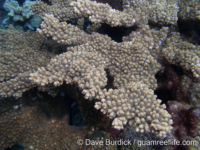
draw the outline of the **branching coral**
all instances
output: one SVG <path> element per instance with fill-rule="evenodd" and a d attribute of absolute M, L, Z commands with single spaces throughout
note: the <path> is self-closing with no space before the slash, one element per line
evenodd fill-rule
<path fill-rule="evenodd" d="M 3 97 L 9 97 L 13 96 L 17 98 L 21 97 L 23 92 L 30 89 L 36 85 L 30 82 L 29 79 L 29 74 L 34 71 L 39 67 L 44 66 L 54 55 L 51 53 L 45 50 L 45 45 L 42 50 L 41 52 L 41 46 L 44 44 L 45 38 L 41 38 L 40 34 L 34 33 L 29 31 L 25 33 L 23 31 L 19 30 L 15 30 L 11 28 L 7 30 L 1 30 L 0 34 L 0 40 L 2 47 L 0 55 L 0 69 L 1 67 L 0 76 L 0 96 Z"/>
<path fill-rule="evenodd" d="M 135 23 L 135 19 L 130 15 L 120 11 L 113 9 L 107 4 L 102 4 L 90 1 L 83 1 L 82 0 L 75 2 L 71 2 L 71 4 L 70 5 L 74 7 L 74 11 L 78 14 L 85 14 L 90 16 L 89 18 L 91 22 L 98 23 L 103 23 L 105 22 L 111 25 L 112 26 L 120 26 L 124 25 L 127 26 L 131 26 Z"/>
<path fill-rule="evenodd" d="M 105 114 L 107 114 L 110 118 L 114 120 L 112 124 L 117 129 L 122 129 L 124 125 L 128 122 L 131 126 L 136 126 L 136 131 L 141 133 L 146 132 L 150 132 L 150 131 L 161 137 L 166 135 L 171 129 L 170 125 L 172 124 L 172 120 L 168 118 L 170 118 L 171 117 L 165 109 L 165 105 L 160 105 L 161 100 L 156 100 L 156 96 L 154 95 L 153 91 L 148 89 L 148 88 L 145 84 L 134 82 L 136 83 L 131 83 L 127 84 L 124 88 L 121 88 L 117 90 L 114 90 L 104 91 L 105 99 L 102 99 L 101 102 L 97 102 L 94 107 L 98 109 L 102 108 L 101 111 Z"/>
<path fill-rule="evenodd" d="M 51 0 L 52 6 L 47 5 L 38 0 L 31 10 L 44 18 L 41 28 L 36 30 L 39 34 L 34 47 L 30 48 L 30 42 L 24 43 L 23 39 L 17 44 L 12 40 L 13 36 L 7 36 L 14 44 L 10 46 L 2 37 L 3 49 L 9 50 L 10 54 L 3 51 L 2 68 L 10 67 L 11 72 L 2 72 L 1 79 L 2 85 L 7 87 L 0 90 L 2 96 L 6 97 L 14 95 L 17 98 L 21 96 L 22 92 L 29 89 L 37 84 L 43 91 L 54 85 L 56 87 L 60 86 L 65 82 L 68 84 L 75 84 L 80 90 L 85 98 L 82 102 L 86 101 L 93 106 L 98 115 L 101 111 L 103 113 L 98 116 L 110 117 L 113 127 L 120 130 L 130 125 L 136 132 L 145 134 L 153 135 L 163 139 L 170 135 L 172 127 L 174 114 L 167 112 L 165 104 L 161 104 L 161 101 L 154 95 L 154 91 L 157 87 L 157 82 L 155 76 L 156 73 L 163 70 L 166 64 L 172 64 L 179 65 L 192 74 L 192 76 L 198 80 L 200 74 L 199 47 L 182 40 L 180 36 L 176 33 L 170 32 L 166 26 L 156 30 L 149 27 L 148 22 L 161 25 L 176 24 L 177 20 L 177 13 L 179 9 L 176 1 L 172 1 L 158 0 L 154 1 L 148 0 L 141 1 L 135 0 L 124 0 L 122 6 L 122 11 L 114 9 L 107 4 L 99 3 L 87 0 L 68 1 L 58 0 L 60 1 Z M 130 34 L 123 37 L 121 42 L 119 43 L 111 39 L 108 35 L 95 32 L 89 34 L 83 31 L 84 17 L 88 17 L 94 23 L 105 23 L 113 27 L 120 26 L 130 27 Z M 61 135 L 68 136 L 60 132 L 64 124 L 62 121 L 54 123 L 48 120 L 42 122 L 37 113 L 42 114 L 40 110 L 35 108 L 26 107 L 21 110 L 23 115 L 16 116 L 23 122 L 25 118 L 34 118 L 32 113 L 39 117 L 37 124 L 41 123 L 42 131 L 45 125 L 49 130 L 43 135 L 50 136 L 50 130 L 53 128 L 54 135 L 46 141 L 53 140 L 54 136 L 58 136 L 57 132 Z M 46 40 L 45 36 L 67 47 L 67 51 L 54 57 L 49 51 L 44 51 L 43 45 L 43 41 Z M 19 45 L 28 47 L 26 51 L 15 51 L 20 53 L 14 53 L 14 49 Z M 113 77 L 113 86 L 107 86 L 108 74 Z M 27 85 L 18 84 L 11 85 L 12 81 L 19 81 L 27 81 Z M 79 19 L 77 23 L 79 28 L 69 23 L 71 19 Z M 11 62 L 20 64 L 17 71 L 13 66 Z M 28 126 L 33 128 L 39 132 L 35 126 L 26 122 Z M 197 112 L 191 111 L 191 115 L 196 117 Z M 85 112 L 87 117 L 88 112 L 82 106 L 82 111 Z M 68 148 L 67 145 L 60 143 L 61 146 Z M 9 117 L 13 115 L 11 110 L 8 114 Z M 183 110 L 187 115 L 188 108 Z M 34 145 L 39 146 L 37 142 L 33 141 Z M 132 25 L 137 25 L 134 31 Z M 197 129 L 192 122 L 191 126 Z M 41 54 L 44 58 L 40 61 Z M 27 74 L 28 74 L 31 81 L 28 80 Z M 11 143 L 16 139 L 10 139 Z M 50 146 L 54 146 L 58 143 L 54 143 Z M 58 137 L 55 139 L 63 140 Z M 76 144 L 75 149 L 79 148 Z M 25 35 L 31 33 L 27 32 Z M 41 135 L 43 140 L 45 138 Z M 189 121 L 194 122 L 194 120 Z"/>
<path fill-rule="evenodd" d="M 59 43 L 71 45 L 74 44 L 81 44 L 83 45 L 68 48 L 70 52 L 64 53 L 55 59 L 65 58 L 70 59 L 71 56 L 76 55 L 73 59 L 79 59 L 75 57 L 89 57 L 85 54 L 95 55 L 87 60 L 96 58 L 95 54 L 99 57 L 94 66 L 100 68 L 100 66 L 104 68 L 108 68 L 111 75 L 115 78 L 114 83 L 115 87 L 120 87 L 125 85 L 130 82 L 134 81 L 142 81 L 153 89 L 157 88 L 156 81 L 154 75 L 159 70 L 160 66 L 155 59 L 151 56 L 150 51 L 155 51 L 156 53 L 159 49 L 159 46 L 166 36 L 169 29 L 165 28 L 159 31 L 152 30 L 151 31 L 147 25 L 133 36 L 138 38 L 131 38 L 131 41 L 127 41 L 120 43 L 111 40 L 108 36 L 95 33 L 89 35 L 85 33 L 79 29 L 69 24 L 63 22 L 59 23 L 58 20 L 51 15 L 46 15 L 44 21 L 41 25 L 42 29 L 38 29 L 38 32 L 43 35 L 52 36 L 52 38 L 58 41 Z M 161 40 L 157 40 L 159 36 Z M 38 79 L 37 75 L 33 75 Z M 54 82 L 53 79 L 50 83 Z M 70 29 L 67 32 L 66 29 Z M 50 74 L 47 76 L 51 76 Z M 69 61 L 64 63 L 70 62 Z"/>
<path fill-rule="evenodd" d="M 33 74 L 30 75 L 30 79 L 34 81 L 34 82 L 43 86 L 53 82 L 56 87 L 64 83 L 62 82 L 65 81 L 69 84 L 76 83 L 80 84 L 79 85 L 80 89 L 82 89 L 86 99 L 90 99 L 95 97 L 100 91 L 100 88 L 106 85 L 107 81 L 106 74 L 104 70 L 103 69 L 104 63 L 97 53 L 94 53 L 79 52 L 75 53 L 64 53 L 57 56 L 49 62 L 53 65 L 49 64 L 45 70 L 44 66 L 43 68 L 39 68 L 37 72 Z M 96 62 L 94 62 L 94 58 L 96 58 Z M 96 67 L 99 66 L 99 68 Z"/>
<path fill-rule="evenodd" d="M 179 13 L 178 11 L 178 16 L 181 21 L 185 21 L 188 22 L 192 21 L 196 21 L 200 19 L 200 11 L 199 6 L 200 8 L 200 1 L 198 0 L 193 1 L 193 0 L 192 1 L 184 0 L 179 0 L 178 3 L 178 4 L 180 8 Z"/>
<path fill-rule="evenodd" d="M 52 82 L 56 86 L 62 85 L 64 80 L 69 84 L 77 83 L 86 99 L 91 99 L 95 98 L 102 101 L 96 103 L 95 108 L 100 109 L 105 114 L 114 120 L 113 125 L 115 128 L 122 129 L 124 125 L 128 122 L 132 125 L 137 126 L 136 130 L 142 132 L 153 132 L 159 136 L 166 136 L 171 128 L 170 126 L 172 122 L 169 114 L 165 111 L 165 107 L 159 105 L 160 103 L 152 93 L 151 89 L 156 89 L 157 85 L 154 75 L 158 72 L 161 67 L 158 62 L 162 63 L 163 58 L 165 58 L 171 63 L 180 63 L 187 70 L 191 70 L 196 78 L 198 77 L 199 71 L 198 61 L 198 53 L 195 57 L 195 46 L 187 43 L 183 44 L 178 40 L 173 40 L 176 34 L 169 36 L 164 44 L 163 43 L 167 36 L 168 29 L 163 27 L 160 31 L 150 30 L 148 26 L 139 26 L 142 28 L 134 32 L 133 32 L 128 36 L 123 38 L 123 43 L 118 43 L 111 40 L 108 36 L 95 33 L 88 35 L 83 31 L 65 22 L 59 22 L 60 18 L 56 18 L 52 15 L 47 14 L 44 18 L 44 21 L 38 31 L 41 35 L 45 35 L 62 44 L 73 45 L 79 45 L 77 46 L 67 48 L 68 52 L 61 54 L 52 59 L 50 63 L 45 67 L 39 68 L 37 72 L 30 74 L 30 80 L 31 80 L 41 86 L 46 86 Z M 103 69 L 109 69 L 110 75 L 114 77 L 114 85 L 120 94 L 113 97 L 113 93 L 102 89 L 107 83 L 106 73 Z M 131 15 L 127 13 L 122 19 L 116 18 L 114 22 L 107 19 L 103 21 L 114 26 L 120 25 L 131 26 L 134 22 L 130 23 Z M 94 17 L 98 11 L 92 12 L 93 8 L 89 9 L 86 11 L 82 10 L 82 4 L 86 5 L 84 1 L 77 1 L 70 4 L 74 6 L 75 12 L 84 12 L 98 20 L 98 18 Z M 188 49 L 194 48 L 187 57 L 184 53 L 180 59 L 171 58 L 182 53 L 175 46 L 180 44 L 185 45 L 189 45 Z M 102 4 L 98 4 L 95 2 L 91 2 L 87 4 L 87 6 L 94 5 L 97 10 L 101 7 L 105 7 L 110 11 L 117 13 L 108 5 Z M 146 105 L 146 100 L 153 105 L 154 103 L 156 107 L 148 111 L 144 109 Z M 165 52 L 172 47 L 177 54 L 173 56 L 173 51 L 167 53 Z M 153 96 L 141 96 L 144 91 Z M 110 105 L 109 100 L 114 101 L 116 108 Z M 189 56 L 194 57 L 193 62 L 187 60 Z M 140 100 L 139 107 L 136 106 L 136 99 Z M 101 19 L 96 22 L 102 22 L 102 14 L 98 14 Z M 127 15 L 130 15 L 129 21 L 127 22 Z M 129 90 L 133 92 L 133 94 L 129 94 Z M 131 1 L 130 6 L 135 4 Z M 135 122 L 133 125 L 132 120 L 133 118 Z M 122 14 L 125 12 L 116 12 Z M 152 3 L 153 6 L 158 5 Z M 120 106 L 124 103 L 123 107 Z M 115 102 L 119 99 L 119 102 Z"/>
<path fill-rule="evenodd" d="M 124 0 L 122 5 L 123 11 L 120 11 L 112 8 L 108 4 L 98 3 L 94 1 L 85 0 L 71 1 L 56 1 L 52 0 L 52 6 L 45 4 L 40 1 L 36 1 L 36 4 L 33 5 L 32 11 L 37 14 L 44 18 L 45 13 L 52 14 L 61 21 L 66 21 L 72 18 L 78 18 L 89 17 L 91 22 L 98 23 L 106 23 L 112 26 L 131 26 L 135 23 L 141 25 L 147 24 L 149 20 L 155 23 L 164 24 L 176 24 L 177 19 L 178 21 L 177 14 L 179 8 L 176 1 L 170 1 L 160 0 L 156 2 L 148 0 L 143 1 L 133 0 L 127 1 L 129 0 Z"/>
<path fill-rule="evenodd" d="M 50 1 L 52 5 L 48 5 L 42 1 L 37 0 L 35 4 L 33 5 L 32 6 L 31 11 L 39 15 L 40 17 L 44 17 L 45 14 L 52 14 L 61 21 L 67 21 L 71 19 L 77 18 L 81 18 L 86 17 L 88 17 L 83 14 L 76 14 L 74 11 L 73 7 L 70 6 L 70 4 L 71 0 L 64 1 L 62 0 L 50 0 Z"/>
<path fill-rule="evenodd" d="M 191 70 L 193 74 L 194 77 L 198 78 L 200 75 L 200 46 L 196 46 L 188 42 L 182 40 L 180 37 L 179 33 L 171 33 L 170 37 L 168 38 L 167 38 L 166 42 L 168 46 L 162 50 L 162 54 L 164 58 L 165 57 L 170 64 L 174 64 L 182 66 L 185 70 Z"/>
<path fill-rule="evenodd" d="M 67 49 L 70 51 L 59 55 L 52 59 L 46 68 L 39 68 L 37 72 L 30 74 L 30 79 L 39 85 L 45 86 L 52 82 L 56 86 L 62 85 L 64 80 L 67 83 L 78 83 L 78 85 L 87 100 L 92 98 L 101 99 L 101 102 L 96 103 L 95 108 L 99 109 L 102 107 L 102 112 L 114 120 L 113 125 L 115 128 L 120 129 L 126 124 L 128 119 L 134 119 L 135 123 L 131 121 L 128 122 L 134 126 L 138 126 L 137 131 L 144 132 L 153 132 L 159 136 L 165 136 L 170 131 L 172 122 L 169 114 L 165 111 L 165 107 L 160 105 L 160 100 L 157 100 L 153 93 L 149 88 L 154 89 L 156 88 L 156 83 L 154 75 L 159 69 L 160 65 L 153 58 L 147 49 L 159 49 L 158 45 L 154 44 L 154 35 L 159 35 L 165 38 L 168 30 L 165 28 L 159 31 L 150 30 L 148 26 L 146 26 L 139 32 L 137 32 L 139 39 L 134 39 L 130 42 L 117 43 L 111 40 L 109 37 L 95 33 L 91 35 L 85 34 L 75 26 L 71 33 L 72 36 L 81 35 L 86 36 L 88 40 L 83 44 L 84 41 L 79 42 L 79 39 L 76 43 L 74 38 L 72 38 L 73 42 L 68 43 L 81 44 L 80 46 L 70 47 Z M 72 27 L 66 23 L 59 23 L 58 20 L 51 15 L 46 15 L 43 23 L 38 31 L 41 35 L 53 36 L 53 39 L 60 41 L 65 42 L 68 37 L 68 34 L 64 34 L 66 28 Z M 102 89 L 106 84 L 107 79 L 104 68 L 108 68 L 111 74 L 114 78 L 114 85 L 120 90 L 115 90 L 113 94 L 112 90 L 107 91 Z M 152 109 L 145 109 L 147 102 L 153 106 Z"/>
<path fill-rule="evenodd" d="M 160 0 L 156 2 L 146 0 L 144 1 L 131 0 L 129 1 L 127 0 L 123 1 L 123 11 L 119 11 L 115 9 L 113 9 L 107 4 L 98 3 L 87 0 L 79 0 L 75 1 L 72 1 L 71 4 L 74 8 L 75 13 L 80 14 L 84 14 L 89 15 L 90 22 L 91 21 L 95 23 L 100 23 L 98 22 L 104 23 L 104 22 L 112 26 L 126 26 L 128 27 L 134 25 L 135 22 L 140 25 L 143 24 L 147 24 L 148 20 L 149 20 L 155 23 L 170 24 L 175 24 L 178 19 L 177 17 L 177 13 L 179 9 L 176 2 L 174 1 L 171 2 L 167 1 L 160 1 Z"/>

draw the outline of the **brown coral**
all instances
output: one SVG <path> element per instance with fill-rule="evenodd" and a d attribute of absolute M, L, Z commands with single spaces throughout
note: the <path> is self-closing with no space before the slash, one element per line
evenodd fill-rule
<path fill-rule="evenodd" d="M 32 87 L 37 83 L 41 90 L 46 90 L 51 85 L 59 86 L 64 82 L 72 84 L 77 84 L 86 99 L 98 99 L 94 108 L 99 109 L 114 121 L 112 124 L 116 129 L 122 129 L 128 122 L 138 132 L 152 132 L 159 136 L 165 137 L 170 131 L 172 122 L 170 114 L 165 110 L 165 105 L 160 105 L 161 101 L 157 100 L 153 92 L 157 87 L 157 83 L 154 75 L 161 69 L 161 65 L 165 65 L 165 60 L 169 63 L 180 65 L 186 70 L 191 71 L 194 77 L 198 78 L 200 73 L 199 64 L 199 48 L 180 39 L 175 33 L 171 33 L 166 40 L 168 32 L 168 28 L 163 28 L 157 31 L 146 25 L 148 21 L 160 24 L 175 24 L 177 20 L 177 13 L 178 9 L 176 1 L 169 1 L 161 0 L 153 1 L 123 0 L 123 11 L 119 11 L 112 8 L 107 4 L 102 4 L 85 0 L 85 1 L 78 0 L 74 2 L 59 0 L 51 0 L 53 6 L 48 6 L 38 0 L 31 10 L 44 17 L 44 21 L 38 31 L 41 35 L 46 35 L 59 43 L 72 46 L 67 48 L 68 51 L 55 57 L 47 64 L 49 59 L 45 56 L 44 64 L 38 65 L 28 70 L 32 64 L 24 58 L 24 56 L 30 57 L 32 63 L 32 56 L 28 53 L 32 50 L 29 43 L 24 43 L 28 47 L 27 54 L 23 50 L 23 60 L 18 53 L 13 54 L 17 59 L 6 53 L 2 56 L 3 68 L 10 67 L 15 74 L 15 70 L 10 62 L 16 61 L 17 63 L 26 62 L 17 68 L 20 72 L 14 80 L 10 72 L 5 72 L 2 76 L 2 86 L 6 86 L 1 95 L 10 96 L 13 92 L 11 82 L 20 80 L 23 83 L 15 84 L 13 90 L 19 90 L 13 95 L 19 97 L 22 92 Z M 62 140 L 61 128 L 68 132 L 68 128 L 75 130 L 69 126 L 62 128 L 65 124 L 61 121 L 67 116 L 55 119 L 54 122 L 43 114 L 40 108 L 33 106 L 26 106 L 18 109 L 19 106 L 14 105 L 14 111 L 23 112 L 17 116 L 10 111 L 4 114 L 4 118 L 6 123 L 10 121 L 17 127 L 21 125 L 13 121 L 12 116 L 18 117 L 22 124 L 27 120 L 25 127 L 28 139 L 21 139 L 22 143 L 30 148 L 36 148 L 31 145 L 42 146 L 35 141 L 30 136 L 33 132 L 40 133 L 35 126 L 42 125 L 42 131 L 45 126 L 49 130 L 44 133 L 52 138 L 46 139 L 41 135 L 43 142 L 46 142 L 53 147 L 58 144 L 64 147 L 71 148 L 61 142 L 50 142 L 47 140 Z M 65 22 L 72 18 L 82 18 L 79 23 L 83 25 L 83 17 L 89 17 L 91 21 L 110 24 L 112 26 L 125 26 L 129 27 L 136 23 L 140 28 L 128 36 L 123 38 L 123 42 L 119 43 L 112 41 L 110 37 L 96 33 L 89 35 L 76 27 Z M 107 83 L 106 70 L 114 79 L 114 85 L 113 89 L 104 89 Z M 44 37 L 40 37 L 41 41 L 36 40 L 34 44 L 39 46 L 35 48 L 37 52 L 36 58 L 44 54 L 38 52 Z M 8 134 L 7 140 L 12 144 L 17 140 Z M 28 124 L 33 120 L 35 120 L 34 115 L 38 116 L 39 123 L 35 124 Z M 27 77 L 23 74 L 30 74 L 30 78 L 33 82 L 29 82 Z M 82 102 L 86 101 L 93 106 L 94 101 L 83 100 Z M 14 129 L 10 129 L 3 126 L 5 130 L 14 131 Z M 7 45 L 3 49 L 13 49 Z M 54 135 L 49 135 L 51 129 Z M 80 149 L 76 144 L 74 149 Z M 34 131 L 29 131 L 30 128 L 34 128 Z M 38 68 L 36 72 L 30 73 Z M 193 114 L 193 109 L 189 113 Z M 41 121 L 41 117 L 46 118 Z M 54 15 L 45 15 L 47 13 Z M 24 81 L 29 83 L 25 85 Z M 191 127 L 197 127 L 192 124 Z M 34 144 L 25 144 L 29 142 Z M 71 139 L 67 139 L 67 143 Z M 88 111 L 83 110 L 88 114 Z M 7 80 L 7 74 L 9 79 Z"/>
<path fill-rule="evenodd" d="M 1 67 L 0 76 L 0 96 L 3 97 L 8 97 L 13 96 L 17 98 L 21 97 L 22 93 L 27 90 L 30 89 L 36 85 L 32 83 L 31 83 L 28 78 L 30 73 L 34 71 L 39 67 L 44 66 L 54 55 L 46 50 L 44 45 L 43 49 L 40 47 L 44 44 L 45 38 L 43 38 L 38 34 L 30 31 L 26 32 L 26 33 L 20 30 L 15 30 L 12 28 L 7 29 L 9 30 L 1 30 L 0 40 L 2 47 L 0 55 L 0 69 Z"/>
<path fill-rule="evenodd" d="M 100 107 L 103 114 L 107 114 L 110 118 L 115 120 L 111 124 L 117 129 L 123 129 L 123 124 L 124 126 L 127 122 L 131 125 L 136 127 L 136 131 L 141 133 L 146 132 L 150 132 L 150 131 L 161 137 L 165 137 L 166 135 L 171 129 L 170 125 L 172 124 L 172 120 L 169 118 L 171 117 L 165 109 L 165 105 L 160 105 L 161 100 L 156 100 L 156 96 L 154 94 L 152 90 L 148 89 L 148 88 L 145 84 L 134 82 L 135 83 L 130 83 L 125 86 L 125 87 L 114 90 L 110 89 L 109 91 L 104 90 L 105 99 L 102 99 L 101 102 L 96 102 L 95 106 L 93 106 L 97 109 L 100 109 Z"/>
<path fill-rule="evenodd" d="M 194 140 L 195 137 L 199 136 L 200 122 L 200 107 L 194 106 L 190 106 L 184 103 L 180 103 L 176 101 L 169 101 L 167 104 L 168 107 L 167 108 L 169 112 L 172 116 L 173 122 L 173 128 L 172 132 L 173 136 L 181 142 L 182 142 L 185 140 Z M 175 145 L 175 148 L 180 149 L 185 149 L 191 145 L 184 146 L 181 144 L 179 145 Z M 198 144 L 197 140 L 196 142 L 195 140 L 196 144 Z"/>
<path fill-rule="evenodd" d="M 112 26 L 126 26 L 128 27 L 134 25 L 134 23 L 141 25 L 147 24 L 149 20 L 155 23 L 164 24 L 176 24 L 177 20 L 178 20 L 177 13 L 179 9 L 179 8 L 176 1 L 169 1 L 161 0 L 156 2 L 145 0 L 147 1 L 128 0 L 124 0 L 122 3 L 123 11 L 115 10 L 117 9 L 112 9 L 108 4 L 98 3 L 87 0 L 79 0 L 75 1 L 72 1 L 70 5 L 74 7 L 75 14 L 76 13 L 80 15 L 80 14 L 89 15 L 90 22 L 91 21 L 95 23 L 104 23 L 104 22 Z"/>
<path fill-rule="evenodd" d="M 198 0 L 194 0 L 196 1 L 192 0 L 191 1 L 185 0 L 178 0 L 178 4 L 180 8 L 179 13 L 178 11 L 178 16 L 181 21 L 188 21 L 186 22 L 196 21 L 200 19 L 200 1 Z"/>
<path fill-rule="evenodd" d="M 184 68 L 184 69 L 192 72 L 194 77 L 199 78 L 200 74 L 200 46 L 196 46 L 186 41 L 183 41 L 181 38 L 179 33 L 171 33 L 171 35 L 167 38 L 166 43 L 167 43 L 167 47 L 163 49 L 161 53 L 162 57 L 166 58 L 169 63 L 179 65 Z"/>
<path fill-rule="evenodd" d="M 48 5 L 42 1 L 37 0 L 35 4 L 32 5 L 31 11 L 37 14 L 41 17 L 44 17 L 46 13 L 47 14 L 52 14 L 61 21 L 67 21 L 71 19 L 78 18 L 82 18 L 87 17 L 87 15 L 81 14 L 76 14 L 74 11 L 73 7 L 70 6 L 70 4 L 71 0 L 63 1 L 65 0 L 50 0 L 51 4 L 52 5 Z"/>
<path fill-rule="evenodd" d="M 25 149 L 30 149 L 39 150 L 43 149 L 46 150 L 55 149 L 60 150 L 62 149 L 79 150 L 83 148 L 82 146 L 77 144 L 77 138 L 85 139 L 86 132 L 83 128 L 70 126 L 68 124 L 68 115 L 69 117 L 68 109 L 63 106 L 67 106 L 65 101 L 61 103 L 64 104 L 60 109 L 61 100 L 57 98 L 58 101 L 47 96 L 46 95 L 45 99 L 39 99 L 44 101 L 40 103 L 38 97 L 34 97 L 34 101 L 29 97 L 25 98 L 25 100 L 18 101 L 10 99 L 4 101 L 0 101 L 1 105 L 0 121 L 1 125 L 0 132 L 1 132 L 0 139 L 1 139 L 0 144 L 0 148 L 5 148 L 10 147 L 16 143 L 23 145 Z M 43 104 L 38 106 L 38 102 L 39 103 Z M 49 114 L 51 114 L 49 118 Z"/>
<path fill-rule="evenodd" d="M 112 119 L 114 119 L 113 124 L 114 128 L 121 129 L 127 123 L 127 119 L 136 119 L 136 124 L 130 123 L 135 126 L 139 125 L 138 132 L 148 132 L 152 131 L 159 136 L 165 136 L 171 129 L 170 125 L 171 125 L 170 115 L 165 111 L 165 107 L 159 105 L 160 101 L 156 99 L 153 93 L 149 88 L 154 89 L 157 87 L 156 81 L 154 75 L 159 70 L 160 66 L 155 59 L 151 56 L 150 51 L 159 49 L 159 41 L 153 38 L 158 35 L 164 39 L 168 30 L 165 28 L 159 31 L 150 30 L 146 25 L 143 29 L 137 32 L 138 38 L 131 38 L 131 41 L 127 41 L 120 43 L 112 41 L 109 37 L 95 33 L 91 35 L 85 35 L 88 40 L 83 44 L 80 43 L 74 39 L 74 43 L 81 44 L 80 46 L 70 47 L 68 48 L 69 52 L 61 54 L 52 59 L 50 63 L 46 67 L 39 68 L 37 72 L 30 74 L 30 80 L 31 80 L 39 85 L 44 86 L 52 82 L 56 86 L 62 85 L 64 80 L 67 83 L 78 83 L 78 85 L 87 100 L 95 98 L 102 101 L 96 103 L 95 108 L 100 109 L 102 106 L 102 112 L 107 115 Z M 63 28 L 72 27 L 66 23 L 60 23 L 51 15 L 46 15 L 41 29 L 37 30 L 43 35 L 51 36 L 55 35 L 48 32 L 61 30 L 56 35 L 60 37 L 57 41 L 62 41 L 61 37 L 65 36 Z M 111 90 L 107 91 L 102 89 L 107 84 L 107 80 L 104 68 L 108 68 L 111 74 L 114 78 L 114 86 L 118 88 L 117 93 L 113 94 Z M 127 107 L 125 103 L 123 111 L 119 107 L 119 112 L 117 111 L 117 107 L 113 107 L 109 112 L 106 102 L 111 98 L 114 102 L 119 100 L 120 105 L 129 100 L 133 99 Z M 136 99 L 140 100 L 140 95 L 145 101 L 147 98 L 148 103 L 155 104 L 155 110 L 145 110 L 145 102 L 142 102 L 137 108 Z M 75 35 L 81 35 L 86 34 L 78 28 L 74 27 Z M 150 96 L 145 97 L 141 95 L 145 93 Z M 129 94 L 131 90 L 134 94 Z M 57 24 L 52 24 L 51 22 L 55 22 Z M 145 117 L 148 122 L 145 123 Z M 154 41 L 157 43 L 154 46 Z M 125 86 L 129 89 L 124 89 Z M 65 39 L 69 36 L 67 34 Z M 141 116 L 139 112 L 143 113 Z"/>

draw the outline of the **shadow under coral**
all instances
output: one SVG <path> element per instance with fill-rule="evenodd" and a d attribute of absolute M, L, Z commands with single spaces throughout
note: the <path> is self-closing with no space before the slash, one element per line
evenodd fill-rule
<path fill-rule="evenodd" d="M 32 92 L 28 91 L 24 93 L 22 98 L 17 100 L 10 98 L 0 100 L 0 111 L 1 109 L 0 116 L 1 127 L 0 130 L 1 133 L 0 138 L 0 145 L 2 149 L 8 147 L 10 147 L 16 144 L 21 144 L 26 149 L 49 149 L 81 149 L 83 148 L 76 143 L 78 137 L 84 139 L 86 131 L 83 127 L 71 126 L 69 124 L 69 101 L 63 97 L 59 96 L 54 98 L 50 96 L 46 93 L 38 93 L 37 91 L 33 92 L 36 89 L 32 89 Z"/>

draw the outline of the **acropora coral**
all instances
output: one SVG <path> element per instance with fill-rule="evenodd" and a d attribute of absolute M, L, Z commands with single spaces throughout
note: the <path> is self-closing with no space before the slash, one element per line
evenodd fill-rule
<path fill-rule="evenodd" d="M 75 140 L 89 138 L 99 142 L 100 138 L 114 140 L 121 138 L 133 141 L 138 140 L 166 140 L 170 139 L 185 140 L 193 140 L 199 136 L 199 106 L 200 46 L 190 43 L 177 32 L 177 23 L 187 21 L 197 21 L 199 17 L 199 2 L 180 0 L 176 1 L 158 0 L 128 0 L 116 1 L 110 5 L 104 1 L 76 0 L 49 0 L 49 4 L 37 0 L 30 10 L 44 19 L 37 32 L 25 32 L 11 28 L 7 30 L 1 30 L 0 36 L 1 48 L 0 67 L 1 65 L 0 81 L 1 112 L 0 116 L 1 128 L 1 148 L 7 148 L 17 143 L 21 144 L 27 149 L 57 149 L 62 150 L 67 149 L 129 149 L 138 148 L 137 144 L 130 147 L 115 145 L 78 145 Z M 71 124 L 73 105 L 79 106 L 80 112 L 87 125 L 81 124 L 77 127 Z M 121 37 L 114 38 L 104 30 L 107 26 L 122 33 Z M 159 91 L 165 92 L 170 93 L 171 97 L 161 98 Z M 143 146 L 144 149 L 156 148 L 156 146 Z M 178 148 L 171 146 L 157 147 L 161 148 Z M 26 97 L 28 92 L 31 96 Z M 34 96 L 30 94 L 37 93 Z"/>

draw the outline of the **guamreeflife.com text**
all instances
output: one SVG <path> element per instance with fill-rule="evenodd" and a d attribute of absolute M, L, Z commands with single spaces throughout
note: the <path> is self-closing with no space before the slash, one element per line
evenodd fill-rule
<path fill-rule="evenodd" d="M 162 145 L 161 146 L 173 145 L 171 146 L 176 145 L 196 145 L 199 143 L 195 140 L 188 140 L 180 141 L 175 139 L 161 140 L 136 140 L 132 141 L 128 139 L 128 140 L 119 139 L 119 140 L 102 139 L 96 140 L 86 139 L 82 140 L 84 139 L 78 139 L 77 142 L 78 145 L 84 145 L 82 144 L 89 145 L 126 145 L 124 146 L 129 145 L 133 145 L 137 144 L 139 146 L 137 147 L 146 146 Z"/>

